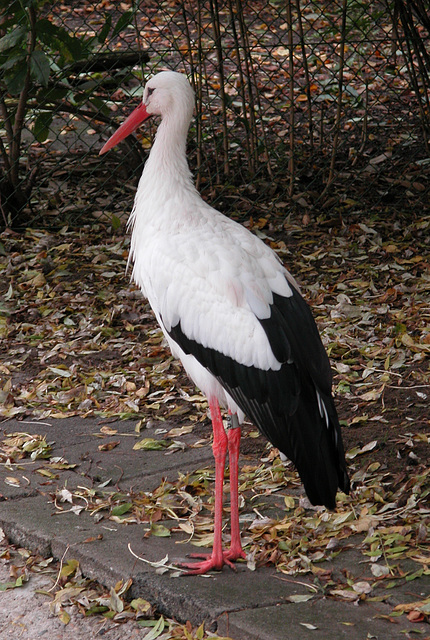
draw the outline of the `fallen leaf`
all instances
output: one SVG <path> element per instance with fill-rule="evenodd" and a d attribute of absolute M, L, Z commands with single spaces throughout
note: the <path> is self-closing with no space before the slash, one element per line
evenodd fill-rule
<path fill-rule="evenodd" d="M 98 446 L 98 450 L 101 451 L 110 451 L 120 445 L 120 441 L 110 441 L 112 442 L 105 443 Z"/>

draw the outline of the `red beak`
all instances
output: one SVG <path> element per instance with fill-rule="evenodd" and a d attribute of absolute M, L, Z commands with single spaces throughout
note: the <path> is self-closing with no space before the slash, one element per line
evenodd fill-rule
<path fill-rule="evenodd" d="M 98 154 L 101 155 L 105 153 L 118 144 L 122 140 L 135 131 L 142 122 L 149 118 L 151 114 L 147 113 L 146 106 L 142 103 L 133 111 L 123 123 L 108 140 Z"/>

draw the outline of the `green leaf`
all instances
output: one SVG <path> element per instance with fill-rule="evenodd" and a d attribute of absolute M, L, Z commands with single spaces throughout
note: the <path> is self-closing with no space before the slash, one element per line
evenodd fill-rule
<path fill-rule="evenodd" d="M 60 575 L 63 579 L 64 578 L 74 575 L 76 571 L 79 566 L 79 562 L 75 559 L 71 559 L 64 564 L 61 570 Z"/>
<path fill-rule="evenodd" d="M 133 447 L 134 450 L 161 450 L 167 448 L 171 443 L 167 441 L 163 440 L 158 440 L 151 438 L 144 438 L 144 439 L 136 443 Z"/>
<path fill-rule="evenodd" d="M 31 72 L 36 81 L 44 86 L 48 84 L 50 73 L 50 64 L 48 59 L 46 55 L 43 51 L 39 50 L 34 50 L 31 55 L 30 64 Z"/>
<path fill-rule="evenodd" d="M 26 65 L 20 65 L 15 73 L 5 75 L 5 80 L 8 90 L 11 95 L 16 95 L 20 93 L 24 87 L 27 73 Z"/>
<path fill-rule="evenodd" d="M 111 115 L 111 113 L 105 102 L 101 99 L 93 96 L 90 100 L 91 104 L 92 104 L 96 107 L 99 112 L 107 116 Z"/>
<path fill-rule="evenodd" d="M 16 588 L 23 586 L 24 582 L 24 578 L 22 575 L 17 578 L 15 582 L 0 583 L 0 592 L 3 591 Z"/>
<path fill-rule="evenodd" d="M 112 39 L 116 36 L 130 24 L 132 20 L 134 15 L 134 11 L 126 11 L 119 19 L 114 28 L 112 34 Z"/>
<path fill-rule="evenodd" d="M 76 36 L 71 36 L 67 30 L 54 24 L 46 19 L 40 19 L 37 23 L 37 31 L 39 39 L 52 51 L 59 51 L 63 57 L 68 61 L 72 60 L 74 61 L 82 59 L 85 55 L 85 47 L 81 39 Z"/>
<path fill-rule="evenodd" d="M 0 67 L 1 68 L 5 70 L 11 69 L 14 65 L 18 64 L 24 60 L 25 60 L 26 56 L 27 55 L 24 52 L 20 53 L 16 53 L 15 55 L 11 55 L 9 54 L 6 60 Z"/>
<path fill-rule="evenodd" d="M 121 222 L 120 218 L 119 218 L 113 214 L 112 213 L 111 222 L 112 228 L 114 231 L 118 230 L 121 226 Z"/>
<path fill-rule="evenodd" d="M 130 606 L 137 612 L 141 614 L 148 614 L 151 610 L 151 606 L 149 602 L 141 598 L 135 598 L 137 599 L 133 599 L 130 603 Z"/>
<path fill-rule="evenodd" d="M 26 28 L 23 26 L 19 26 L 9 33 L 0 38 L 0 52 L 6 51 L 10 49 L 19 43 L 23 41 L 26 35 Z"/>
<path fill-rule="evenodd" d="M 288 600 L 292 602 L 293 603 L 301 603 L 306 602 L 314 597 L 314 594 L 293 594 L 289 596 L 288 595 Z"/>
<path fill-rule="evenodd" d="M 38 142 L 44 142 L 47 138 L 49 134 L 49 129 L 53 119 L 53 112 L 41 112 L 36 119 L 34 125 L 33 129 L 33 133 L 35 137 Z"/>
<path fill-rule="evenodd" d="M 109 597 L 110 606 L 111 610 L 117 613 L 121 613 L 124 609 L 124 603 L 120 597 L 118 595 L 113 587 L 111 587 L 110 592 L 110 599 Z"/>
<path fill-rule="evenodd" d="M 62 33 L 61 40 L 60 50 L 63 55 L 67 60 L 71 60 L 76 61 L 81 60 L 85 55 L 85 50 L 83 44 L 79 38 L 75 37 L 70 37 L 68 33 L 64 29 L 64 33 Z"/>
<path fill-rule="evenodd" d="M 70 621 L 71 618 L 69 613 L 68 612 L 64 610 L 60 610 L 59 614 L 58 615 L 59 619 L 63 622 L 64 625 L 67 625 Z"/>
<path fill-rule="evenodd" d="M 165 621 L 163 616 L 160 617 L 160 618 L 153 627 L 153 628 L 145 637 L 146 640 L 154 640 L 164 631 L 165 625 Z M 141 626 L 144 626 L 144 621 L 142 621 Z"/>
<path fill-rule="evenodd" d="M 105 19 L 105 23 L 97 38 L 99 43 L 103 44 L 106 39 L 111 28 L 112 22 L 112 15 L 108 14 Z"/>
<path fill-rule="evenodd" d="M 406 576 L 406 581 L 411 581 L 421 577 L 423 575 L 423 571 L 424 571 L 422 568 L 417 571 L 413 573 Z"/>
<path fill-rule="evenodd" d="M 102 605 L 95 605 L 95 606 L 88 608 L 90 609 L 85 610 L 85 615 L 86 617 L 99 613 L 103 613 L 108 611 L 110 609 L 106 606 Z"/>
<path fill-rule="evenodd" d="M 119 505 L 118 505 L 113 508 L 111 513 L 115 516 L 119 516 L 123 515 L 129 511 L 132 508 L 133 504 L 131 503 L 124 503 Z"/>
<path fill-rule="evenodd" d="M 42 108 L 43 104 L 51 104 L 56 103 L 63 100 L 67 95 L 71 91 L 66 87 L 56 87 L 48 86 L 40 89 L 37 93 L 36 97 L 38 108 Z"/>
<path fill-rule="evenodd" d="M 170 537 L 171 533 L 169 529 L 161 524 L 153 523 L 151 525 L 151 534 L 157 537 Z"/>
<path fill-rule="evenodd" d="M 6 0 L 0 0 L 0 8 L 7 8 L 9 13 L 21 16 L 20 10 L 34 4 L 34 0 L 18 0 L 14 1 Z"/>
<path fill-rule="evenodd" d="M 50 47 L 55 47 L 57 40 L 63 38 L 65 30 L 57 26 L 49 20 L 44 18 L 37 21 L 36 26 L 36 30 L 39 40 L 45 44 Z"/>

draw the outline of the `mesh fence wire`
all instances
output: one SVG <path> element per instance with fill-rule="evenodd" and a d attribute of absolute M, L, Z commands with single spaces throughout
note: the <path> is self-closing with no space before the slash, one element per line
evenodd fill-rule
<path fill-rule="evenodd" d="M 166 68 L 186 72 L 196 92 L 196 115 L 189 135 L 189 160 L 202 196 L 229 215 L 264 218 L 267 213 L 286 218 L 291 212 L 304 217 L 320 216 L 340 220 L 343 215 L 402 214 L 420 216 L 430 203 L 429 15 L 422 0 L 367 2 L 360 0 L 282 0 L 243 2 L 238 0 L 114 2 L 103 0 L 99 3 L 75 2 L 40 4 L 10 3 L 2 9 L 0 60 L 2 165 L 0 177 L 2 226 L 39 226 L 80 225 L 96 219 L 117 225 L 127 218 L 156 124 L 149 124 L 102 159 L 97 155 L 104 141 L 141 98 L 143 83 L 153 74 Z M 24 121 L 19 157 L 13 156 L 14 128 L 22 107 L 26 73 L 30 79 L 25 98 Z"/>

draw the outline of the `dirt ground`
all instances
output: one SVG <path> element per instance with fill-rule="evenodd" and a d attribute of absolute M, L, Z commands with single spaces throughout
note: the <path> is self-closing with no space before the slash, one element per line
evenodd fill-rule
<path fill-rule="evenodd" d="M 110 419 L 136 419 L 136 425 L 174 423 L 178 426 L 189 425 L 200 438 L 209 438 L 211 431 L 205 398 L 192 385 L 166 347 L 149 309 L 124 272 L 128 251 L 127 235 L 109 236 L 105 230 L 87 229 L 78 232 L 65 229 L 59 233 L 31 230 L 20 236 L 5 234 L 0 239 L 1 294 L 3 298 L 0 319 L 0 412 L 7 432 L 7 417 L 45 419 L 72 416 L 99 416 L 108 425 Z M 285 225 L 277 220 L 247 224 L 255 231 L 261 226 L 273 238 L 268 240 L 300 282 L 317 319 L 333 368 L 333 385 L 351 476 L 375 462 L 394 491 L 405 484 L 400 500 L 407 501 L 415 482 L 428 463 L 430 373 L 428 356 L 430 351 L 428 256 L 430 219 L 426 216 L 414 221 L 375 220 L 366 224 L 352 220 L 340 227 Z M 67 626 L 49 612 L 49 597 L 36 594 L 34 590 L 50 588 L 49 578 L 33 574 L 27 586 L 0 592 L 0 638 L 26 639 L 68 637 L 79 640 L 95 637 L 133 638 L 142 633 L 133 622 L 117 627 L 99 618 L 87 618 L 76 612 Z M 241 451 L 246 455 L 267 454 L 267 442 L 261 437 L 243 437 Z M 0 583 L 9 581 L 8 568 L 0 561 Z M 251 425 L 245 425 L 245 434 L 255 431 Z"/>
<path fill-rule="evenodd" d="M 85 617 L 74 607 L 69 609 L 71 619 L 67 627 L 54 615 L 49 611 L 50 598 L 36 592 L 40 590 L 47 590 L 51 589 L 53 582 L 48 576 L 32 574 L 28 583 L 22 587 L 5 591 L 0 593 L 0 640 L 38 640 L 43 637 L 47 640 L 90 640 L 101 637 L 110 640 L 136 639 L 142 637 L 142 632 L 133 621 L 120 626 L 100 617 Z M 0 560 L 0 584 L 10 581 L 9 570 L 4 560 Z"/>

